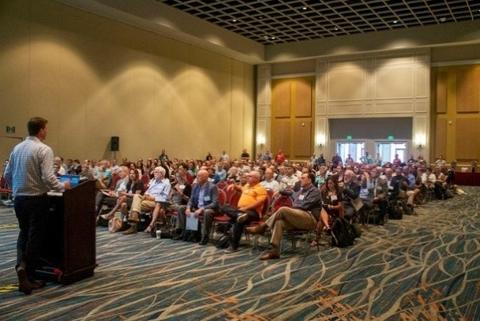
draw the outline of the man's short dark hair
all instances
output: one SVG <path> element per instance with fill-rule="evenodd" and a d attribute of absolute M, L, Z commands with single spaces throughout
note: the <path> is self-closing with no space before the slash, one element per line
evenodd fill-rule
<path fill-rule="evenodd" d="M 30 136 L 35 136 L 39 133 L 41 129 L 45 128 L 48 122 L 46 119 L 39 117 L 34 117 L 29 120 L 27 125 L 28 131 Z"/>
<path fill-rule="evenodd" d="M 308 173 L 308 176 L 312 184 L 315 184 L 316 178 L 316 177 L 313 173 L 309 172 L 311 173 Z"/>

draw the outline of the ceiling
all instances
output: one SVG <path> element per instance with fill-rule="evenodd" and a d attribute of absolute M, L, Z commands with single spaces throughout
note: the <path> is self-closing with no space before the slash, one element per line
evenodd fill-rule
<path fill-rule="evenodd" d="M 343 1 L 331 0 L 326 1 L 300 0 L 224 0 L 220 1 L 184 0 L 156 0 L 165 4 L 214 24 L 264 45 L 285 43 L 364 33 L 464 21 L 480 20 L 480 0 L 433 1 L 429 0 L 370 0 L 366 1 L 352 0 Z"/>

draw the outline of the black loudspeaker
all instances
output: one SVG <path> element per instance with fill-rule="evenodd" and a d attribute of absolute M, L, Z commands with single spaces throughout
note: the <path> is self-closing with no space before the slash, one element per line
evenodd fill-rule
<path fill-rule="evenodd" d="M 117 136 L 113 136 L 111 137 L 110 146 L 110 150 L 113 151 L 119 151 L 119 137 Z"/>

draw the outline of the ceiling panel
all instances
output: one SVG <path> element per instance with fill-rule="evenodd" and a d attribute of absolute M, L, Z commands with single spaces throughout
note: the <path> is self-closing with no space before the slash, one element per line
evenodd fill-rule
<path fill-rule="evenodd" d="M 324 1 L 306 0 L 269 0 L 265 1 L 251 0 L 204 1 L 200 0 L 157 0 L 177 9 L 212 23 L 250 39 L 266 45 L 300 41 L 355 34 L 421 26 L 475 20 L 480 20 L 480 0 L 461 0 L 443 1 L 421 0 L 376 0 L 360 1 L 356 0 L 340 1 L 332 0 Z"/>

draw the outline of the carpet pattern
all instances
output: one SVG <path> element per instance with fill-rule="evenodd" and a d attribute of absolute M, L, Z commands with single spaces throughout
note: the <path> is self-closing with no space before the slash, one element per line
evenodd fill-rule
<path fill-rule="evenodd" d="M 465 188 L 468 195 L 458 196 L 447 201 L 433 201 L 417 209 L 417 215 L 409 216 L 400 221 L 390 221 L 384 226 L 369 226 L 355 245 L 345 249 L 322 246 L 319 252 L 312 248 L 307 256 L 286 246 L 281 259 L 265 262 L 257 260 L 262 252 L 247 246 L 237 253 L 229 254 L 210 245 L 206 247 L 175 241 L 154 239 L 143 233 L 132 236 L 109 233 L 105 228 L 97 228 L 97 267 L 94 277 L 66 286 L 52 284 L 27 297 L 17 291 L 16 276 L 13 268 L 16 255 L 15 244 L 18 231 L 12 208 L 0 207 L 0 320 L 258 320 L 459 320 L 472 321 L 480 319 L 480 188 Z"/>

